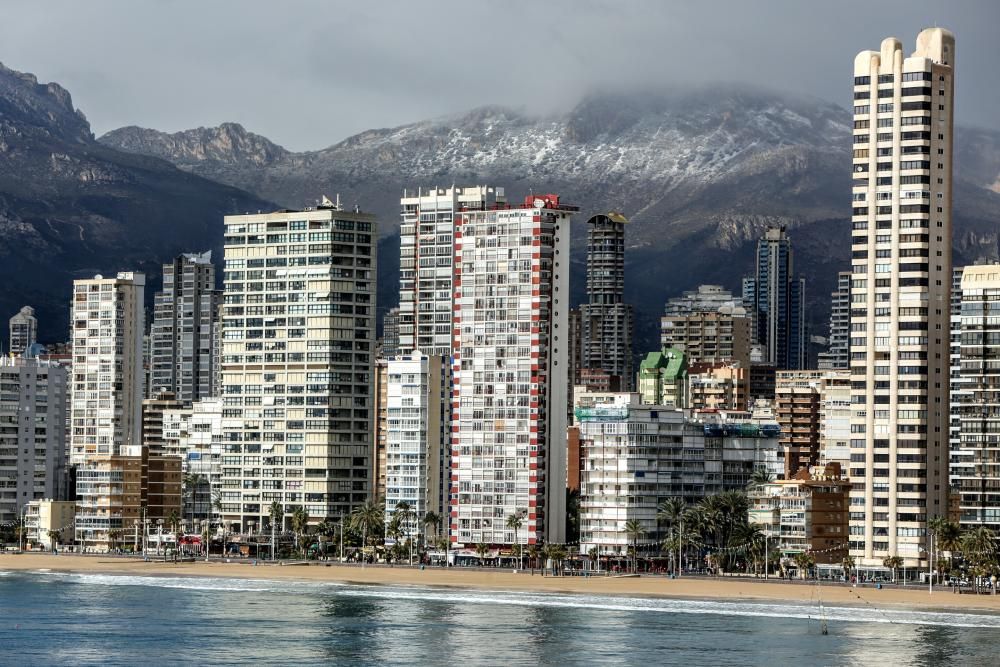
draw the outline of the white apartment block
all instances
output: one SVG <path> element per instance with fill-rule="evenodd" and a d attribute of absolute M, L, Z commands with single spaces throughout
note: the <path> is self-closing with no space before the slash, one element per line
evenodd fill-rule
<path fill-rule="evenodd" d="M 450 355 L 453 341 L 452 322 L 454 282 L 455 235 L 457 218 L 462 211 L 482 210 L 506 202 L 504 189 L 485 185 L 477 186 L 438 188 L 418 188 L 415 193 L 405 190 L 401 201 L 399 351 L 406 354 L 417 348 L 427 355 Z"/>
<path fill-rule="evenodd" d="M 783 470 L 783 457 L 778 438 L 780 427 L 773 419 L 757 420 L 745 412 L 697 413 L 668 406 L 642 405 L 639 394 L 582 392 L 576 396 L 575 423 L 579 429 L 581 465 L 580 553 L 587 554 L 592 547 L 601 555 L 625 555 L 633 540 L 625 533 L 625 523 L 636 520 L 647 532 L 638 542 L 640 553 L 649 550 L 656 554 L 665 535 L 663 525 L 656 518 L 659 504 L 670 498 L 679 498 L 690 506 L 711 495 L 733 490 L 744 491 L 755 470 L 762 469 L 776 476 Z"/>
<path fill-rule="evenodd" d="M 66 421 L 67 369 L 53 363 L 18 357 L 0 357 L 0 523 L 16 522 L 27 504 L 37 499 L 65 497 Z"/>
<path fill-rule="evenodd" d="M 860 566 L 881 566 L 886 556 L 900 556 L 909 568 L 926 564 L 927 521 L 947 513 L 948 475 L 949 355 L 949 302 L 951 279 L 952 134 L 955 39 L 949 31 L 935 27 L 919 33 L 913 55 L 905 57 L 901 42 L 891 37 L 882 42 L 880 51 L 861 51 L 854 61 L 854 125 L 851 316 L 850 348 L 852 393 L 851 442 L 851 552 Z"/>
<path fill-rule="evenodd" d="M 441 467 L 441 448 L 449 441 L 450 425 L 447 415 L 446 383 L 441 380 L 449 371 L 449 359 L 439 356 L 430 356 L 415 352 L 387 359 L 387 397 L 385 522 L 387 526 L 392 522 L 398 503 L 405 502 L 413 515 L 401 524 L 404 536 L 415 538 L 423 532 L 422 518 L 430 511 L 441 517 L 446 510 Z"/>
<path fill-rule="evenodd" d="M 376 303 L 376 222 L 372 215 L 345 211 L 324 198 L 324 204 L 314 209 L 226 217 L 223 334 L 221 376 L 225 446 L 221 475 L 223 520 L 244 526 L 251 521 L 262 527 L 270 526 L 269 507 L 273 501 L 283 505 L 286 520 L 297 507 L 304 507 L 313 523 L 346 515 L 369 497 L 374 411 L 373 379 Z"/>
<path fill-rule="evenodd" d="M 71 313 L 72 341 L 70 462 L 76 464 L 84 462 L 88 456 L 140 456 L 144 370 L 143 365 L 144 299 L 145 276 L 140 273 L 124 272 L 113 278 L 96 277 L 74 281 Z"/>
<path fill-rule="evenodd" d="M 820 431 L 819 466 L 825 466 L 830 463 L 839 463 L 845 476 L 850 467 L 851 411 L 851 391 L 850 372 L 846 370 L 826 370 L 822 376 L 820 394 Z"/>
<path fill-rule="evenodd" d="M 522 204 L 461 213 L 455 232 L 455 275 L 451 513 L 450 540 L 458 547 L 565 542 L 566 420 L 569 351 L 568 342 L 570 217 L 578 207 L 563 205 L 555 195 L 528 196 Z M 524 522 L 517 534 L 505 527 L 507 516 L 524 513 Z"/>
<path fill-rule="evenodd" d="M 183 499 L 184 507 L 183 517 L 205 518 L 214 513 L 211 508 L 211 497 L 221 492 L 221 473 L 224 443 L 223 428 L 223 399 L 196 400 L 190 407 L 164 410 L 162 414 L 162 455 L 179 457 L 182 462 L 182 473 L 186 476 L 196 476 L 200 483 L 191 485 Z M 227 456 L 226 461 L 234 465 L 242 463 L 239 456 Z"/>

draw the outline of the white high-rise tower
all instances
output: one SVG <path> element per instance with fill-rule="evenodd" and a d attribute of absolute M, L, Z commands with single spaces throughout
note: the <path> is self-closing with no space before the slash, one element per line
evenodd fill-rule
<path fill-rule="evenodd" d="M 850 548 L 859 566 L 881 567 L 886 556 L 899 556 L 909 568 L 926 563 L 927 521 L 948 511 L 949 311 L 951 276 L 952 131 L 955 40 L 949 31 L 934 27 L 920 32 L 913 55 L 905 57 L 901 43 L 892 37 L 883 41 L 880 50 L 859 52 L 854 65 L 854 127 L 850 362 L 852 390 Z"/>

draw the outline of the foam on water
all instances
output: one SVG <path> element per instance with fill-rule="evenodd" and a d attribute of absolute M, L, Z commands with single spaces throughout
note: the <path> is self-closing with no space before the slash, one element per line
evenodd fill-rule
<path fill-rule="evenodd" d="M 60 573 L 40 569 L 31 574 L 49 577 L 64 577 L 78 584 L 110 586 L 141 586 L 227 592 L 253 592 L 331 595 L 365 598 L 438 602 L 445 603 L 593 609 L 632 613 L 703 614 L 729 616 L 768 617 L 790 619 L 825 619 L 829 621 L 983 628 L 1000 628 L 1000 614 L 908 610 L 867 606 L 824 606 L 822 612 L 816 604 L 783 602 L 768 603 L 735 601 L 603 596 L 572 594 L 529 593 L 506 591 L 449 589 L 415 586 L 411 587 L 343 584 L 335 582 L 294 582 L 247 578 L 147 576 L 75 573 Z"/>

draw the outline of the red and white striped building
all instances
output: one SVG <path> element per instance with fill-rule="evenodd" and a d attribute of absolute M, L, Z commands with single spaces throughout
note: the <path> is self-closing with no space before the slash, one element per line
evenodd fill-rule
<path fill-rule="evenodd" d="M 452 456 L 451 463 L 450 540 L 455 548 L 470 548 L 479 543 L 495 546 L 565 542 L 566 432 L 566 406 L 568 386 L 568 341 L 570 217 L 579 208 L 560 203 L 558 195 L 532 195 L 520 205 L 498 204 L 485 210 L 465 211 L 456 216 L 455 241 Z M 507 528 L 507 518 L 515 513 L 523 516 L 522 527 L 516 531 Z"/>

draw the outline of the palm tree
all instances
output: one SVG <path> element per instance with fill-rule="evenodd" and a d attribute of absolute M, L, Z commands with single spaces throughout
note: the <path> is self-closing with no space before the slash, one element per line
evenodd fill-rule
<path fill-rule="evenodd" d="M 844 570 L 846 579 L 850 580 L 851 576 L 851 571 L 855 568 L 856 564 L 854 557 L 848 554 L 843 557 L 842 562 L 842 566 Z"/>
<path fill-rule="evenodd" d="M 969 530 L 962 539 L 962 551 L 965 558 L 970 564 L 978 577 L 985 577 L 996 571 L 997 565 L 997 551 L 996 536 L 994 532 L 988 528 L 982 526 Z"/>
<path fill-rule="evenodd" d="M 763 560 L 765 556 L 764 534 L 758 525 L 742 522 L 734 527 L 729 543 L 729 547 L 743 547 L 747 560 L 746 564 L 748 574 L 752 563 L 755 572 L 759 561 Z"/>
<path fill-rule="evenodd" d="M 178 534 L 179 532 L 181 521 L 179 513 L 176 509 L 170 511 L 169 515 L 167 517 L 165 522 L 168 528 L 175 535 L 175 545 L 179 544 Z"/>
<path fill-rule="evenodd" d="M 520 542 L 517 534 L 523 524 L 523 518 L 522 511 L 518 509 L 518 511 L 509 515 L 506 520 L 506 528 L 514 532 L 514 540 L 519 548 L 519 567 L 523 568 L 523 546 Z"/>
<path fill-rule="evenodd" d="M 773 481 L 773 478 L 770 472 L 764 467 L 758 467 L 754 469 L 748 484 L 748 488 L 756 488 L 767 484 Z"/>
<path fill-rule="evenodd" d="M 123 536 L 123 531 L 119 529 L 113 529 L 108 531 L 109 550 L 114 550 L 116 547 L 118 542 Z"/>
<path fill-rule="evenodd" d="M 283 505 L 277 501 L 273 501 L 269 507 L 268 513 L 271 527 L 271 557 L 273 561 L 276 557 L 277 535 L 277 531 L 284 531 L 284 518 L 285 510 Z"/>
<path fill-rule="evenodd" d="M 645 536 L 647 532 L 639 521 L 635 519 L 631 519 L 625 522 L 624 532 L 632 543 L 633 549 L 633 572 L 637 572 L 637 556 L 639 539 Z"/>
<path fill-rule="evenodd" d="M 530 544 L 528 547 L 528 557 L 532 565 L 531 566 L 532 570 L 536 567 L 538 559 L 542 552 L 542 551 L 538 544 Z"/>
<path fill-rule="evenodd" d="M 351 516 L 351 522 L 355 530 L 362 533 L 362 550 L 366 549 L 368 545 L 370 537 L 374 539 L 378 532 L 385 530 L 384 517 L 384 505 L 381 501 L 369 499 L 363 504 L 355 509 Z"/>
<path fill-rule="evenodd" d="M 416 520 L 416 514 L 408 503 L 404 501 L 399 501 L 396 505 L 393 514 L 393 520 L 398 517 L 399 523 L 403 533 L 407 536 L 410 546 L 410 563 L 412 566 L 412 541 L 414 537 L 413 530 L 415 526 L 411 526 Z"/>
<path fill-rule="evenodd" d="M 291 523 L 292 529 L 296 536 L 296 543 L 303 556 L 307 556 L 304 552 L 305 546 L 305 537 L 308 530 L 309 514 L 301 505 L 292 512 Z"/>
<path fill-rule="evenodd" d="M 801 579 L 806 579 L 808 571 L 815 563 L 815 559 L 813 555 L 807 552 L 800 552 L 793 557 L 793 560 L 796 564 L 799 570 Z"/>
<path fill-rule="evenodd" d="M 588 550 L 587 554 L 592 564 L 594 563 L 598 564 L 596 570 L 598 571 L 600 570 L 599 555 L 599 551 L 596 547 L 592 547 Z"/>
<path fill-rule="evenodd" d="M 480 561 L 480 566 L 484 568 L 484 560 L 489 551 L 489 546 L 486 544 L 481 542 L 475 545 L 475 551 Z"/>
<path fill-rule="evenodd" d="M 896 570 L 903 565 L 903 559 L 898 556 L 887 556 L 883 561 L 883 566 L 891 570 L 892 576 L 892 581 L 896 583 Z"/>
<path fill-rule="evenodd" d="M 429 528 L 433 530 L 434 535 L 436 538 L 439 528 L 441 518 L 438 514 L 432 511 L 426 512 L 421 521 L 425 531 L 425 537 L 426 543 L 431 543 L 427 538 L 426 532 Z"/>
<path fill-rule="evenodd" d="M 188 517 L 193 523 L 195 511 L 196 500 L 199 488 L 207 480 L 204 475 L 197 473 L 187 473 L 182 479 L 182 494 L 183 502 L 188 511 Z"/>
<path fill-rule="evenodd" d="M 54 550 L 57 550 L 62 537 L 62 532 L 59 530 L 49 530 L 47 534 Z"/>

